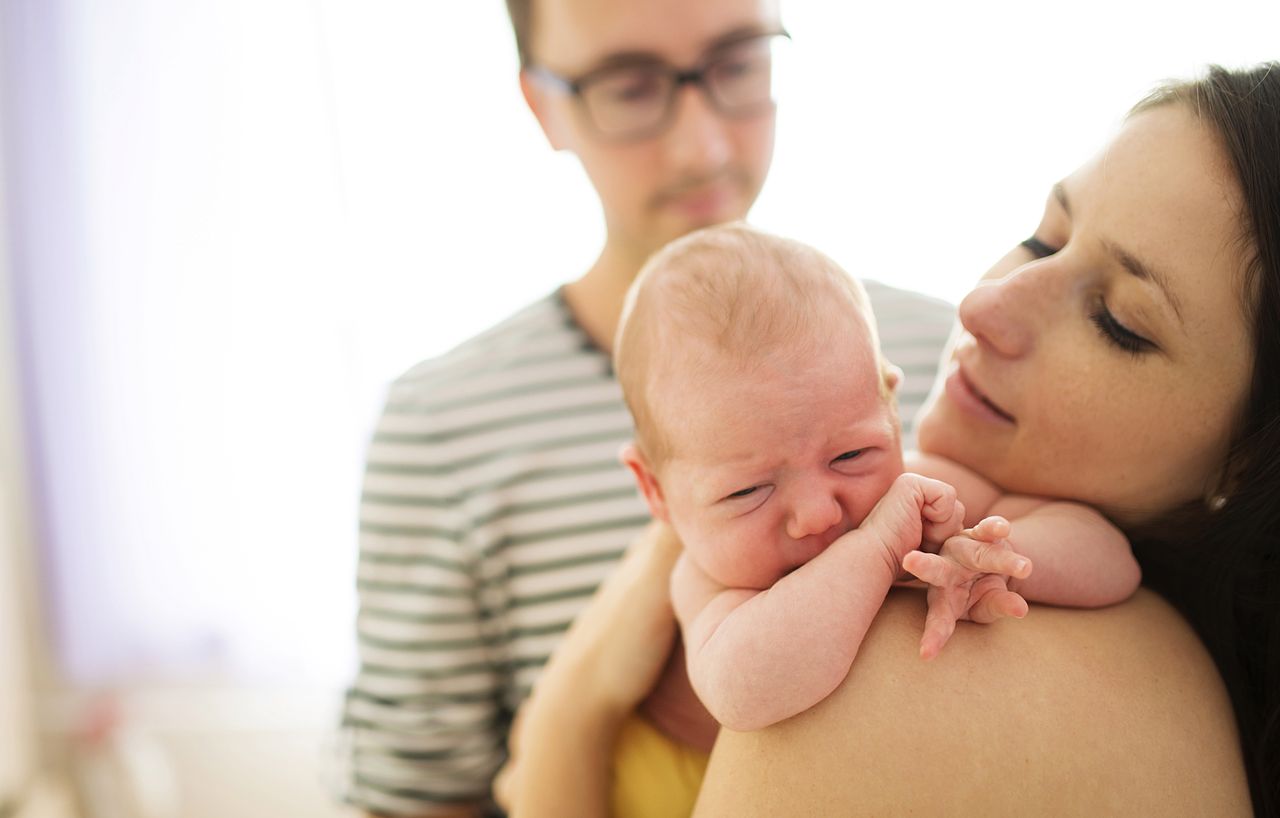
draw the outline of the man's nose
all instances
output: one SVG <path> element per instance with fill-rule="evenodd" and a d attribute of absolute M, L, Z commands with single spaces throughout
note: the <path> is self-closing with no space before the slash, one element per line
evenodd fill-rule
<path fill-rule="evenodd" d="M 795 499 L 790 517 L 787 524 L 787 534 L 793 539 L 799 540 L 809 536 L 823 534 L 841 521 L 843 510 L 837 498 L 829 492 L 815 491 Z"/>
<path fill-rule="evenodd" d="M 695 176 L 707 175 L 720 169 L 730 159 L 731 147 L 728 131 L 728 120 L 716 110 L 707 95 L 706 89 L 693 82 L 678 88 L 675 103 L 674 121 L 664 137 L 672 163 L 681 174 Z"/>

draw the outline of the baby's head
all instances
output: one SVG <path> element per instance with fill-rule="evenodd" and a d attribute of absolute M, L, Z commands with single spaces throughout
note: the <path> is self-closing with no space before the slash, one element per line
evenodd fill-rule
<path fill-rule="evenodd" d="M 667 246 L 647 263 L 628 294 L 615 345 L 615 368 L 636 425 L 636 441 L 623 452 L 655 517 L 672 523 L 693 560 L 715 580 L 732 587 L 764 588 L 822 551 L 831 541 L 860 523 L 903 468 L 893 391 L 901 375 L 882 359 L 870 307 L 862 287 L 827 257 L 803 244 L 734 224 L 697 231 Z"/>

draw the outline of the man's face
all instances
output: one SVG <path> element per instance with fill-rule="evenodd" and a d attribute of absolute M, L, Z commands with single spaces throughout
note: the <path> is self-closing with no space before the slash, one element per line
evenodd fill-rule
<path fill-rule="evenodd" d="M 775 116 L 771 105 L 749 115 L 728 117 L 715 110 L 699 85 L 685 84 L 676 90 L 675 109 L 668 125 L 652 135 L 631 141 L 603 138 L 586 118 L 578 99 L 525 74 L 525 91 L 554 147 L 577 154 L 601 200 L 611 243 L 643 258 L 670 241 L 696 228 L 745 217 L 763 184 L 772 156 Z M 696 66 L 718 46 L 753 32 L 780 31 L 776 1 L 753 0 L 536 0 L 531 45 L 532 61 L 562 76 L 576 78 L 615 61 L 640 56 L 657 59 L 684 70 Z"/>

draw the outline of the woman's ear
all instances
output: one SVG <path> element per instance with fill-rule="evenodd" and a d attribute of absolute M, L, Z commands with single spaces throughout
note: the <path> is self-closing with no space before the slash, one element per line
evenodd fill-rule
<path fill-rule="evenodd" d="M 568 149 L 566 130 L 567 126 L 563 118 L 563 109 L 554 105 L 549 91 L 534 78 L 528 70 L 522 70 L 519 75 L 521 91 L 526 103 L 538 122 L 551 147 L 556 151 Z"/>
<path fill-rule="evenodd" d="M 633 473 L 638 487 L 650 510 L 651 515 L 656 519 L 669 524 L 670 520 L 661 486 L 656 476 L 642 453 L 633 442 L 625 445 L 620 454 L 620 459 Z"/>

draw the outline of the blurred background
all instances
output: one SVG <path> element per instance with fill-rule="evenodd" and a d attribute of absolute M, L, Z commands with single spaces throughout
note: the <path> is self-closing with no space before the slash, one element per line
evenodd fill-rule
<path fill-rule="evenodd" d="M 604 235 L 591 190 L 572 157 L 550 152 L 518 95 L 514 49 L 501 0 L 0 0 L 0 747 L 0 816 L 339 816 L 326 780 L 341 693 L 354 668 L 355 515 L 363 450 L 389 379 L 586 270 Z M 782 0 L 795 45 L 783 70 L 777 160 L 753 220 L 822 248 L 853 273 L 957 301 L 988 264 L 1033 230 L 1049 186 L 1091 154 L 1157 79 L 1191 74 L 1210 61 L 1236 66 L 1279 57 L 1280 5 L 1271 0 L 1222 0 L 1211 5 L 1148 0 L 1062 3 L 846 3 Z"/>

